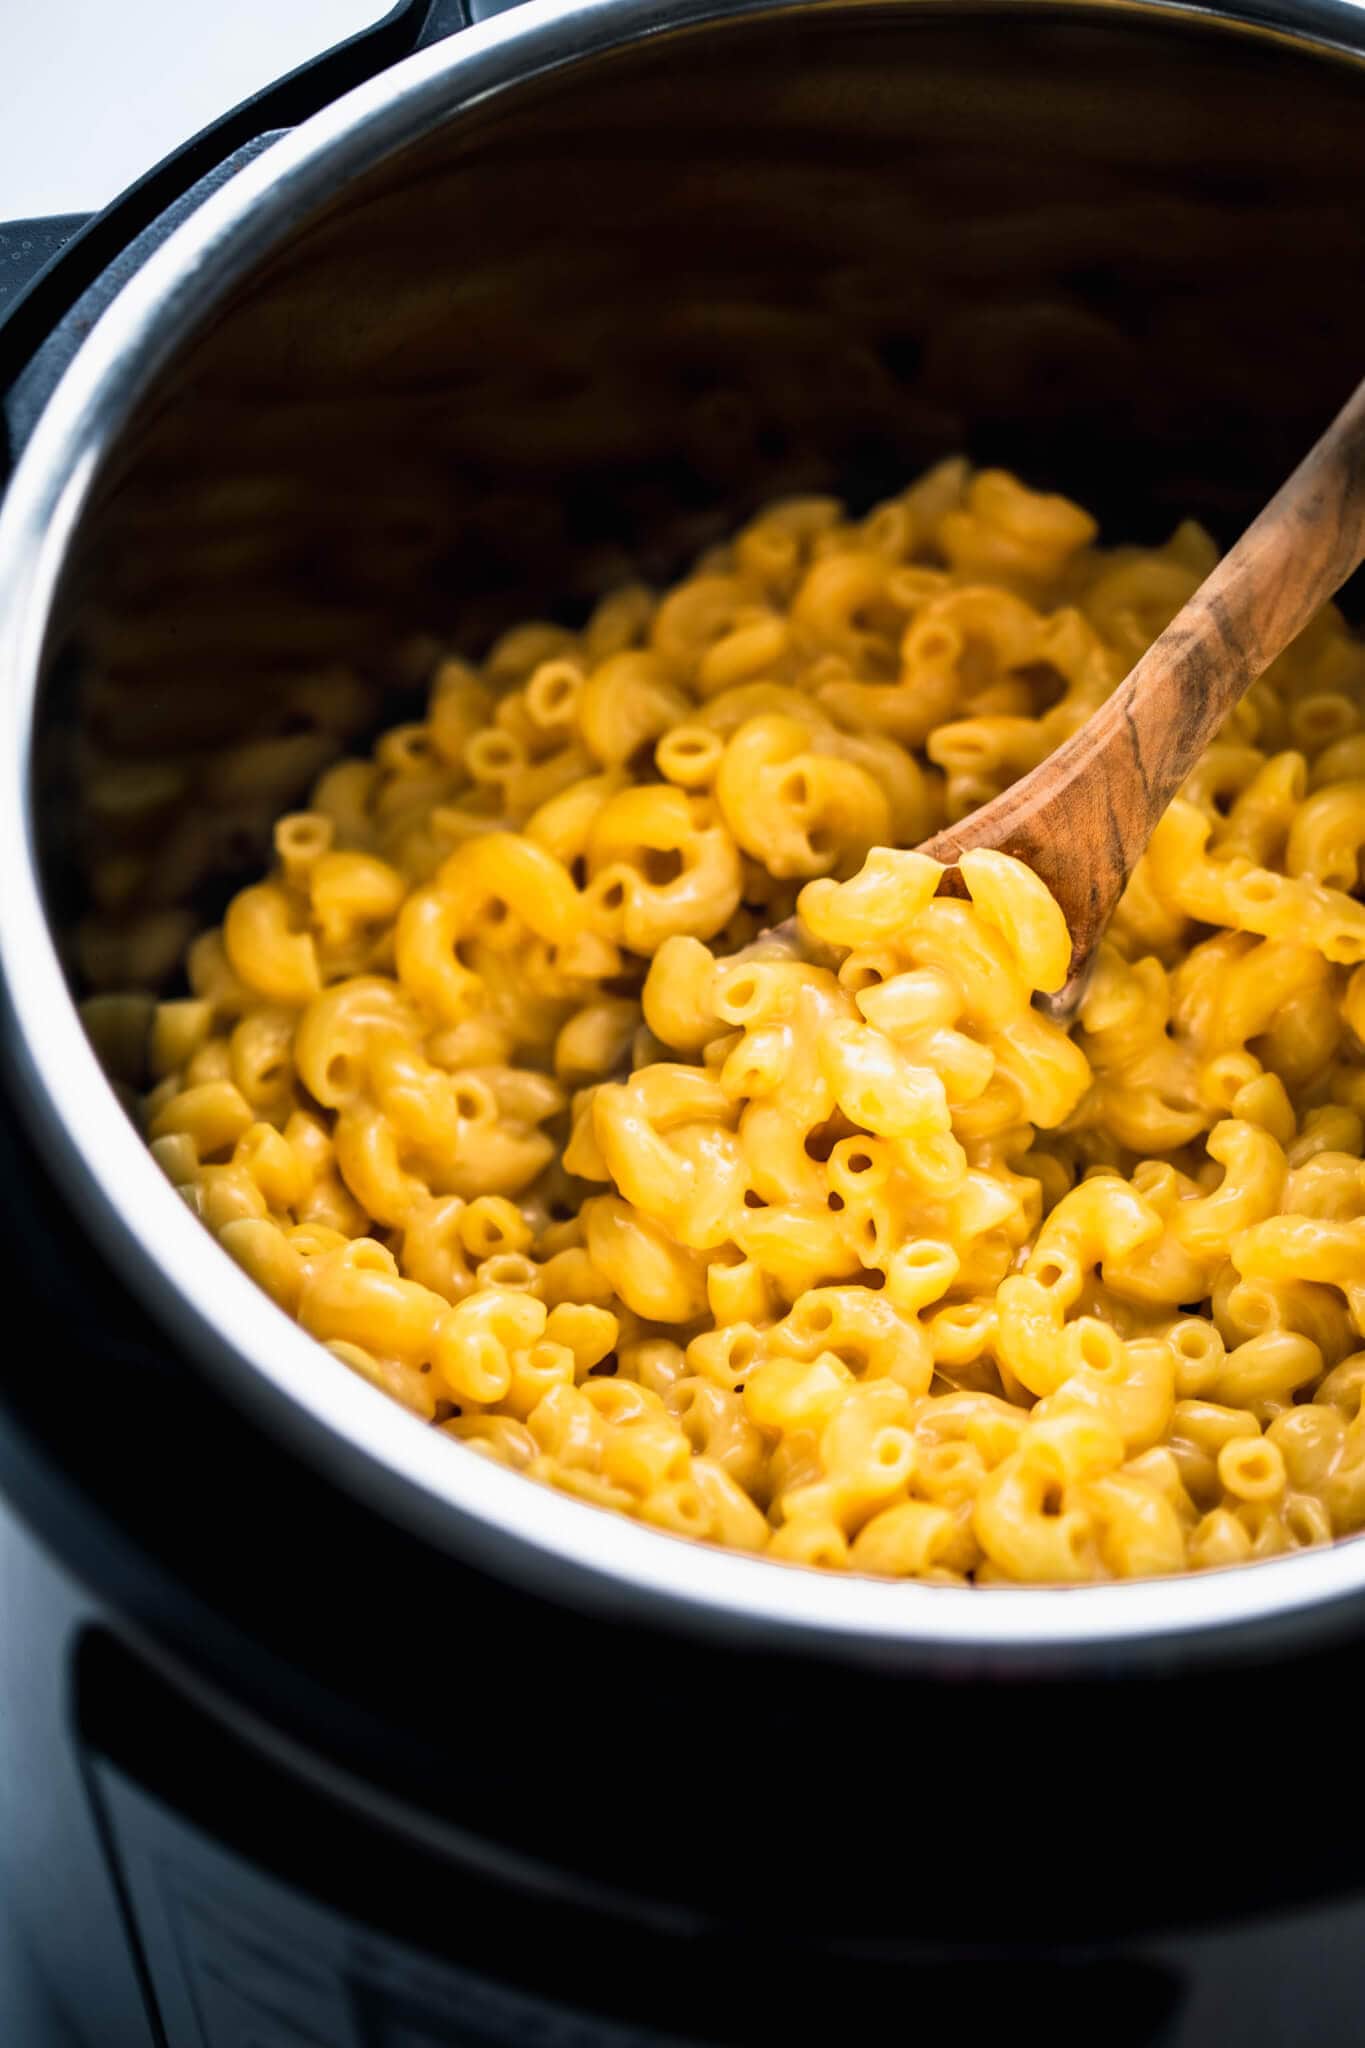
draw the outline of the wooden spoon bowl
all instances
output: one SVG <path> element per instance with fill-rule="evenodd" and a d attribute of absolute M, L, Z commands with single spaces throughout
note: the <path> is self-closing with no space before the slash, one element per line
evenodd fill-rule
<path fill-rule="evenodd" d="M 1080 1001 L 1099 941 L 1161 815 L 1243 694 L 1365 559 L 1365 386 L 1363 382 L 1300 465 L 1109 698 L 1073 737 L 1001 795 L 925 843 L 922 850 L 950 867 L 968 848 L 996 848 L 1023 860 L 1045 881 L 1065 915 L 1074 942 L 1068 981 L 1043 1007 L 1064 1022 Z"/>

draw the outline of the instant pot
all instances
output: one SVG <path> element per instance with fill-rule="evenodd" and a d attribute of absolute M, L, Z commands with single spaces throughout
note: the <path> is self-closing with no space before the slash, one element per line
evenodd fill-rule
<path fill-rule="evenodd" d="M 959 449 L 1094 505 L 1110 537 L 1153 540 L 1190 513 L 1228 541 L 1355 385 L 1365 333 L 1365 12 L 1348 0 L 1253 0 L 1225 12 L 1155 0 L 535 1 L 480 23 L 421 0 L 229 117 L 96 219 L 0 229 L 0 364 L 9 452 L 0 528 L 0 1263 L 0 1860 L 6 2048 L 595 2048 L 997 2039 L 1026 2026 L 1061 2044 L 1345 2043 L 1365 2039 L 1365 1850 L 1355 1797 L 1365 1641 L 1365 1541 L 1169 1583 L 1046 1591 L 918 1587 L 775 1566 L 635 1527 L 465 1454 L 350 1376 L 251 1287 L 161 1180 L 79 1024 L 82 985 L 152 979 L 254 861 L 280 782 L 402 715 L 437 644 L 471 647 L 530 612 L 569 618 L 622 574 L 667 575 L 773 492 L 834 488 L 864 503 Z M 147 892 L 128 919 L 120 876 Z"/>

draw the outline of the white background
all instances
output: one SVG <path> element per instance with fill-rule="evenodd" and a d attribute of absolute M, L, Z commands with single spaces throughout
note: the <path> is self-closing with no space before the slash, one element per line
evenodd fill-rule
<path fill-rule="evenodd" d="M 155 0 L 0 0 L 0 221 L 90 210 L 100 207 L 182 141 L 246 96 L 390 11 L 389 0 Z"/>

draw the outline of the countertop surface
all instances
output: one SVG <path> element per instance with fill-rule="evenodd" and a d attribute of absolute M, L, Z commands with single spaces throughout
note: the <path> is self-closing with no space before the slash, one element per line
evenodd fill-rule
<path fill-rule="evenodd" d="M 0 221 L 96 210 L 201 127 L 274 79 L 389 12 L 390 0 L 231 0 L 227 6 L 208 7 L 181 0 L 67 0 L 46 7 L 29 0 L 0 0 Z"/>

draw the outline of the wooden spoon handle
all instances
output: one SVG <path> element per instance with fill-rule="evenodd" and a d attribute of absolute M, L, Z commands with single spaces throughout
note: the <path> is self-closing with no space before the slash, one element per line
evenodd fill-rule
<path fill-rule="evenodd" d="M 926 843 L 924 850 L 949 864 L 968 847 L 986 845 L 1014 853 L 1040 873 L 1058 899 L 1073 934 L 1073 980 L 1083 970 L 1159 818 L 1237 701 L 1365 558 L 1365 386 L 1363 382 L 1292 475 L 1106 702 L 1067 743 L 1003 794 Z"/>

